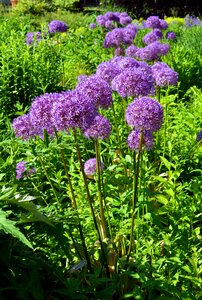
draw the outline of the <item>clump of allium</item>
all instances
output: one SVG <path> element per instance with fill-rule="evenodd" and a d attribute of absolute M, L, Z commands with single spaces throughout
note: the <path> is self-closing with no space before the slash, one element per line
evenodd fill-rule
<path fill-rule="evenodd" d="M 194 16 L 187 15 L 184 19 L 186 27 L 187 26 L 200 26 L 202 25 L 202 21 L 198 18 Z"/>
<path fill-rule="evenodd" d="M 92 159 L 88 159 L 84 164 L 84 170 L 86 175 L 88 176 L 92 176 L 96 174 L 97 170 L 97 164 L 96 160 L 97 162 L 96 158 L 90 158 Z M 101 162 L 101 170 L 104 170 L 104 164 L 105 163 Z"/>
<path fill-rule="evenodd" d="M 59 32 L 66 32 L 68 27 L 67 28 L 67 24 L 65 22 L 58 20 L 55 20 L 51 21 L 48 25 L 48 32 L 53 34 Z"/>
<path fill-rule="evenodd" d="M 129 104 L 126 110 L 126 115 L 125 115 L 128 125 L 133 127 L 138 130 L 143 131 L 151 131 L 151 132 L 159 130 L 161 126 L 163 119 L 163 109 L 161 105 L 154 99 L 147 97 L 143 97 L 139 98 L 135 98 L 133 102 Z"/>
<path fill-rule="evenodd" d="M 111 105 L 112 101 L 112 90 L 110 86 L 107 82 L 97 75 L 92 75 L 87 77 L 87 78 L 83 80 L 76 86 L 76 90 L 79 95 L 84 98 L 93 103 L 96 107 L 100 107 L 104 109 L 106 109 Z"/>
<path fill-rule="evenodd" d="M 35 134 L 35 132 L 30 120 L 30 116 L 29 114 L 25 114 L 25 115 L 20 116 L 14 119 L 12 123 L 12 126 L 16 137 L 19 137 L 23 139 L 24 140 L 26 140 L 33 137 Z"/>
<path fill-rule="evenodd" d="M 16 179 L 20 180 L 23 176 L 24 175 L 28 176 L 26 177 L 32 176 L 30 175 L 36 172 L 35 168 L 31 167 L 29 167 L 29 164 L 27 162 L 23 161 L 22 161 L 16 164 Z"/>
<path fill-rule="evenodd" d="M 160 21 L 159 16 L 151 16 L 147 18 L 145 23 L 145 27 L 148 28 L 154 28 L 152 29 L 156 28 L 160 28 Z"/>
<path fill-rule="evenodd" d="M 110 84 L 114 77 L 118 75 L 120 72 L 120 68 L 116 65 L 111 62 L 111 61 L 107 61 L 99 64 L 96 71 L 96 75 L 97 75 Z"/>
<path fill-rule="evenodd" d="M 142 48 L 140 48 L 136 51 L 135 56 L 140 59 L 143 60 L 147 61 L 151 61 L 159 59 L 162 56 L 167 54 L 170 48 L 169 44 L 161 43 L 158 41 L 151 43 L 148 45 Z"/>
<path fill-rule="evenodd" d="M 105 48 L 116 48 L 120 47 L 123 42 L 124 36 L 123 38 L 123 33 L 122 28 L 116 28 L 114 29 L 106 34 L 105 39 L 103 44 Z"/>
<path fill-rule="evenodd" d="M 89 76 L 85 74 L 81 74 L 77 76 L 77 81 L 80 82 L 81 82 Z"/>
<path fill-rule="evenodd" d="M 58 98 L 59 100 L 61 94 L 59 93 L 46 93 L 44 94 L 36 97 L 32 103 L 30 109 L 29 116 L 30 114 L 30 121 L 36 133 L 42 137 L 43 135 L 43 131 L 46 130 L 49 135 L 53 135 L 54 133 L 54 125 L 52 122 L 52 113 L 53 103 L 58 101 Z"/>
<path fill-rule="evenodd" d="M 135 57 L 135 54 L 138 48 L 133 44 L 129 46 L 128 46 L 125 51 L 126 56 L 131 57 Z"/>
<path fill-rule="evenodd" d="M 196 139 L 197 142 L 202 142 L 202 130 L 197 134 Z"/>
<path fill-rule="evenodd" d="M 118 92 L 118 93 L 121 97 L 136 96 L 144 96 L 152 94 L 154 94 L 154 81 L 152 77 L 150 75 L 148 78 L 147 74 L 142 72 L 140 68 L 128 68 L 123 71 L 112 80 L 112 89 Z"/>
<path fill-rule="evenodd" d="M 132 19 L 128 16 L 123 17 L 125 16 L 120 16 L 119 19 L 119 23 L 124 26 L 124 25 L 128 25 L 128 24 L 132 23 Z"/>
<path fill-rule="evenodd" d="M 71 90 L 73 91 L 62 92 L 59 99 L 53 103 L 52 114 L 52 122 L 55 128 L 59 131 L 67 131 L 71 128 L 72 129 L 79 128 L 83 130 L 87 129 L 94 119 L 97 114 L 97 110 L 94 104 L 85 98 L 82 94 L 78 94 L 75 90 Z"/>
<path fill-rule="evenodd" d="M 31 44 L 38 45 L 36 44 L 42 40 L 42 36 L 41 32 L 28 32 L 26 35 L 26 44 L 29 45 L 33 45 Z"/>
<path fill-rule="evenodd" d="M 91 125 L 84 131 L 84 135 L 88 138 L 91 138 L 95 140 L 100 139 L 105 139 L 110 136 L 111 131 L 111 127 L 110 123 L 108 119 L 101 115 L 97 115 L 94 119 Z"/>
<path fill-rule="evenodd" d="M 148 45 L 149 44 L 150 44 L 162 38 L 163 34 L 162 34 L 161 30 L 157 29 L 155 29 L 145 35 L 143 38 L 143 42 Z"/>
<path fill-rule="evenodd" d="M 153 76 L 155 80 L 156 85 L 166 87 L 164 86 L 174 85 L 177 83 L 178 79 L 178 73 L 171 68 L 165 63 L 161 62 L 156 62 L 152 67 Z"/>
<path fill-rule="evenodd" d="M 108 20 L 105 22 L 105 26 L 107 30 L 113 30 L 115 28 L 115 24 L 112 22 L 114 21 Z"/>
<path fill-rule="evenodd" d="M 98 25 L 98 26 L 103 27 L 101 26 L 105 26 L 106 18 L 102 15 L 100 15 L 96 17 L 96 21 Z"/>
<path fill-rule="evenodd" d="M 168 28 L 168 24 L 164 19 L 160 19 L 160 26 L 158 28 L 162 30 L 166 30 Z"/>
<path fill-rule="evenodd" d="M 151 131 L 143 131 L 142 134 L 140 130 L 138 130 L 134 129 L 129 135 L 127 139 L 127 143 L 130 149 L 134 150 L 138 150 L 138 148 L 140 147 L 140 143 L 141 133 L 142 135 L 142 148 L 140 149 L 150 150 L 154 147 L 154 143 L 153 136 Z"/>
<path fill-rule="evenodd" d="M 95 29 L 96 27 L 96 23 L 90 23 L 89 26 L 90 29 Z"/>
<path fill-rule="evenodd" d="M 135 68 L 139 67 L 139 61 L 135 60 L 134 58 L 130 57 L 119 56 L 119 57 L 116 58 L 116 57 L 110 60 L 112 64 L 118 68 L 119 68 L 120 72 L 121 72 L 129 68 Z"/>
<path fill-rule="evenodd" d="M 173 31 L 168 31 L 170 32 L 167 32 L 165 37 L 167 38 L 165 39 L 171 40 L 175 40 L 176 39 L 176 35 Z"/>

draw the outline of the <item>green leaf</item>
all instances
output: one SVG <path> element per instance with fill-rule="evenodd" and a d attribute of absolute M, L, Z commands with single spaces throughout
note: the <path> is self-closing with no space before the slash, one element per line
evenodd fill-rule
<path fill-rule="evenodd" d="M 31 244 L 20 230 L 14 225 L 17 223 L 11 220 L 7 219 L 8 213 L 2 210 L 0 210 L 0 230 L 3 230 L 5 233 L 10 234 L 14 237 L 16 238 L 24 244 L 30 248 L 34 249 L 33 248 Z"/>

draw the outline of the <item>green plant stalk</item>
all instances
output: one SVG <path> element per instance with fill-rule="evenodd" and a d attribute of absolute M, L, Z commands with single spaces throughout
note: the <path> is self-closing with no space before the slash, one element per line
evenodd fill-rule
<path fill-rule="evenodd" d="M 110 276 L 107 259 L 104 249 L 103 242 L 101 238 L 101 236 L 96 219 L 95 213 L 93 207 L 89 190 L 87 179 L 85 174 L 84 167 L 82 162 L 81 155 L 77 139 L 76 134 L 76 133 L 73 129 L 73 134 L 76 147 L 77 154 L 83 178 L 85 187 L 86 189 L 87 197 L 90 208 L 94 223 L 96 231 L 97 231 L 98 238 L 100 242 L 101 250 L 103 257 L 104 261 L 106 265 L 107 276 L 110 277 Z"/>
<path fill-rule="evenodd" d="M 101 188 L 101 164 L 100 153 L 99 144 L 99 140 L 95 140 L 95 144 L 96 160 L 97 178 L 97 187 L 98 197 L 100 209 L 101 227 L 102 227 L 103 235 L 103 239 L 105 239 L 107 237 L 106 226 L 105 218 L 104 213 L 103 204 Z"/>
<path fill-rule="evenodd" d="M 58 198 L 57 194 L 50 178 L 44 163 L 40 156 L 38 156 L 40 162 L 42 166 L 47 178 L 50 185 L 53 191 L 55 198 L 59 205 L 60 205 L 60 202 Z"/>
<path fill-rule="evenodd" d="M 141 154 L 143 139 L 143 132 L 141 132 L 140 135 L 140 139 L 138 147 L 137 160 L 137 164 L 136 161 L 136 153 L 134 150 L 134 155 L 133 164 L 134 168 L 133 183 L 133 191 L 134 189 L 132 204 L 132 209 L 131 222 L 130 241 L 129 247 L 127 255 L 127 261 L 129 261 L 130 254 L 133 246 L 134 227 L 135 215 L 135 209 L 138 198 L 138 183 L 139 179 L 140 163 Z"/>
<path fill-rule="evenodd" d="M 115 111 L 114 104 L 112 100 L 112 109 L 115 125 L 115 127 L 117 139 L 120 151 L 121 151 L 121 155 L 122 155 L 122 151 L 120 137 L 118 127 L 116 116 Z"/>

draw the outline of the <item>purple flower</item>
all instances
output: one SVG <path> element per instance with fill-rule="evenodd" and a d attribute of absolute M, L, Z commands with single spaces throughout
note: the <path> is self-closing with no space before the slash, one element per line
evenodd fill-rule
<path fill-rule="evenodd" d="M 176 34 L 174 32 L 170 31 L 166 33 L 166 39 L 171 40 L 175 40 L 176 38 Z"/>
<path fill-rule="evenodd" d="M 125 51 L 126 55 L 127 56 L 131 57 L 135 57 L 135 54 L 138 48 L 133 44 L 131 45 L 128 47 L 127 47 Z"/>
<path fill-rule="evenodd" d="M 16 164 L 16 179 L 18 179 L 18 180 L 22 178 L 24 174 L 28 177 L 32 175 L 30 174 L 32 174 L 36 172 L 35 168 L 31 167 L 32 168 L 28 168 L 28 163 L 24 161 L 22 161 Z"/>
<path fill-rule="evenodd" d="M 96 72 L 96 76 L 97 75 L 110 84 L 114 77 L 120 73 L 120 68 L 116 65 L 114 64 L 110 61 L 105 61 L 107 62 L 102 62 L 102 63 L 98 65 Z"/>
<path fill-rule="evenodd" d="M 84 135 L 88 138 L 91 138 L 95 140 L 98 139 L 105 139 L 110 135 L 111 131 L 111 127 L 110 123 L 108 119 L 101 115 L 97 115 L 94 119 L 93 123 L 84 131 Z"/>
<path fill-rule="evenodd" d="M 69 91 L 61 93 L 61 95 L 59 99 L 53 103 L 52 114 L 52 122 L 55 128 L 60 131 L 67 131 L 71 128 L 73 129 L 78 128 L 83 130 L 87 129 L 94 119 L 97 114 L 97 110 L 94 104 L 88 100 L 82 95 L 79 95 L 74 89 L 73 91 Z"/>
<path fill-rule="evenodd" d="M 105 26 L 107 30 L 111 30 L 115 28 L 115 26 L 112 21 L 108 20 L 105 22 Z"/>
<path fill-rule="evenodd" d="M 125 50 L 121 47 L 119 47 L 115 49 L 114 52 L 114 56 L 121 56 L 125 54 Z"/>
<path fill-rule="evenodd" d="M 123 42 L 123 33 L 122 28 L 116 28 L 106 34 L 104 42 L 104 47 L 106 48 L 110 48 L 110 47 L 114 48 L 118 48 Z"/>
<path fill-rule="evenodd" d="M 81 74 L 77 77 L 77 81 L 80 83 L 81 82 L 89 76 L 85 74 Z"/>
<path fill-rule="evenodd" d="M 134 68 L 139 67 L 139 62 L 133 58 L 131 57 L 117 56 L 119 57 L 115 57 L 109 61 L 111 62 L 111 63 L 119 69 L 120 73 L 126 69 L 130 68 Z"/>
<path fill-rule="evenodd" d="M 30 116 L 29 114 L 25 114 L 25 115 L 20 116 L 14 119 L 12 123 L 12 126 L 16 137 L 20 137 L 24 140 L 26 140 L 29 138 L 33 137 L 35 133 L 34 130 L 34 129 L 30 121 Z"/>
<path fill-rule="evenodd" d="M 67 24 L 62 21 L 58 20 L 55 20 L 51 21 L 48 25 L 48 32 L 50 33 L 54 33 L 52 34 L 59 32 L 66 32 L 67 30 Z"/>
<path fill-rule="evenodd" d="M 112 101 L 112 90 L 110 86 L 107 82 L 97 75 L 92 75 L 90 76 L 89 76 L 78 84 L 76 88 L 77 93 L 82 97 L 93 103 L 96 107 L 100 107 L 104 109 L 106 109 L 111 105 Z"/>
<path fill-rule="evenodd" d="M 202 25 L 202 21 L 194 16 L 187 15 L 184 19 L 185 21 L 185 25 L 188 26 L 200 26 Z"/>
<path fill-rule="evenodd" d="M 165 20 L 161 19 L 160 20 L 160 24 L 159 29 L 164 30 L 166 30 L 168 28 L 168 24 Z"/>
<path fill-rule="evenodd" d="M 104 15 L 104 17 L 106 20 L 115 21 L 116 19 L 116 17 L 113 12 L 106 12 Z"/>
<path fill-rule="evenodd" d="M 122 25 L 127 25 L 131 23 L 132 23 L 132 19 L 128 16 L 123 17 L 122 15 L 119 19 L 119 23 Z"/>
<path fill-rule="evenodd" d="M 27 45 L 31 45 L 32 44 L 37 45 L 37 44 L 40 40 L 41 42 L 42 36 L 41 32 L 28 32 L 26 35 L 26 43 Z"/>
<path fill-rule="evenodd" d="M 90 158 L 92 159 L 88 159 L 84 164 L 84 170 L 87 176 L 91 176 L 96 174 L 97 168 L 96 158 Z M 101 169 L 104 170 L 104 165 L 102 161 L 101 164 Z"/>
<path fill-rule="evenodd" d="M 134 96 L 144 96 L 155 93 L 154 92 L 154 82 L 152 77 L 150 76 L 148 77 L 146 73 L 142 72 L 140 68 L 129 68 L 123 71 L 112 80 L 112 89 L 118 92 L 118 93 L 121 97 Z"/>
<path fill-rule="evenodd" d="M 177 83 L 178 79 L 178 73 L 176 72 L 165 63 L 161 62 L 156 62 L 152 67 L 153 76 L 155 80 L 157 86 L 163 86 L 174 85 Z"/>
<path fill-rule="evenodd" d="M 44 94 L 36 97 L 32 103 L 30 109 L 29 116 L 30 114 L 30 121 L 35 131 L 35 133 L 43 137 L 43 130 L 45 129 L 49 135 L 54 135 L 54 125 L 51 120 L 52 120 L 52 113 L 53 103 L 58 101 L 58 98 L 59 100 L 61 94 L 59 93 L 46 93 Z"/>
<path fill-rule="evenodd" d="M 158 41 L 151 43 L 148 45 L 142 48 L 140 48 L 136 51 L 135 56 L 140 59 L 143 60 L 148 61 L 152 61 L 158 59 L 162 56 L 167 54 L 170 48 L 169 44 L 161 43 Z"/>
<path fill-rule="evenodd" d="M 196 139 L 197 142 L 202 142 L 202 130 L 197 134 Z"/>
<path fill-rule="evenodd" d="M 142 131 L 134 129 L 129 135 L 127 139 L 127 143 L 130 149 L 134 150 L 138 150 L 140 143 L 141 132 Z M 154 144 L 153 136 L 151 131 L 143 131 L 142 134 L 142 149 L 149 150 L 150 150 L 153 148 Z"/>
<path fill-rule="evenodd" d="M 157 29 L 154 29 L 143 37 L 143 42 L 148 45 L 149 44 L 154 42 L 162 38 L 163 34 L 162 34 L 161 30 Z"/>
<path fill-rule="evenodd" d="M 133 126 L 136 129 L 142 131 L 156 131 L 160 129 L 163 119 L 163 109 L 161 105 L 154 99 L 147 97 L 143 97 L 141 98 L 135 98 L 133 102 L 129 104 L 126 110 L 126 120 L 129 126 Z"/>
<path fill-rule="evenodd" d="M 160 20 L 158 16 L 151 16 L 147 18 L 145 24 L 146 27 L 149 28 L 160 28 Z"/>
<path fill-rule="evenodd" d="M 98 26 L 103 27 L 101 26 L 105 26 L 106 19 L 105 18 L 103 15 L 99 15 L 98 17 L 97 15 L 96 21 L 98 25 Z"/>
<path fill-rule="evenodd" d="M 94 23 L 90 23 L 89 26 L 90 29 L 95 29 L 96 28 L 96 24 Z"/>

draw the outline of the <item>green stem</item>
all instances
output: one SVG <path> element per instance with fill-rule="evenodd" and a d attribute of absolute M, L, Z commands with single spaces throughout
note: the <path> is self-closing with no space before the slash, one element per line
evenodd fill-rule
<path fill-rule="evenodd" d="M 106 226 L 104 213 L 103 204 L 101 188 L 101 166 L 100 153 L 99 144 L 99 140 L 95 140 L 95 144 L 96 160 L 97 178 L 97 187 L 98 197 L 100 209 L 100 213 L 101 223 L 103 234 L 103 238 L 104 240 L 107 236 L 106 231 Z"/>
<path fill-rule="evenodd" d="M 141 131 L 140 135 L 140 139 L 138 148 L 137 159 L 137 164 L 136 161 L 136 154 L 134 150 L 134 158 L 133 163 L 134 167 L 133 184 L 134 191 L 133 195 L 132 208 L 131 223 L 130 242 L 128 251 L 127 256 L 127 261 L 129 261 L 130 254 L 133 246 L 134 227 L 135 215 L 135 208 L 137 203 L 138 195 L 138 185 L 140 166 L 140 162 L 141 154 L 143 139 L 143 134 Z"/>

